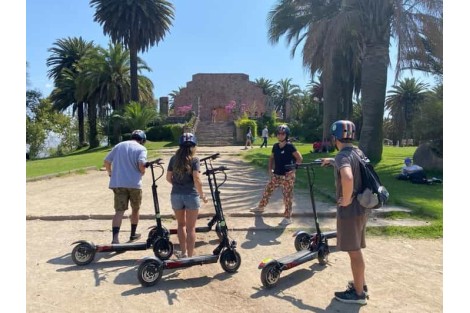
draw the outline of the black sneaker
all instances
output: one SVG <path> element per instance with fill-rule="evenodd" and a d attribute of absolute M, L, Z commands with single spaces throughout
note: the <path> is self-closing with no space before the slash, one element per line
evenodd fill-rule
<path fill-rule="evenodd" d="M 130 241 L 134 241 L 139 239 L 141 238 L 141 234 L 137 233 L 135 234 L 130 236 Z"/>
<path fill-rule="evenodd" d="M 351 290 L 349 289 L 355 290 L 354 286 L 354 282 L 353 281 L 349 281 L 347 286 L 347 290 Z M 367 285 L 364 285 L 363 288 L 363 290 L 365 294 L 367 299 L 369 299 L 368 289 Z"/>
<path fill-rule="evenodd" d="M 335 297 L 338 301 L 346 303 L 360 304 L 363 305 L 367 304 L 367 298 L 365 292 L 364 294 L 364 291 L 362 295 L 357 295 L 354 289 L 347 289 L 346 291 L 342 292 L 335 292 Z"/>

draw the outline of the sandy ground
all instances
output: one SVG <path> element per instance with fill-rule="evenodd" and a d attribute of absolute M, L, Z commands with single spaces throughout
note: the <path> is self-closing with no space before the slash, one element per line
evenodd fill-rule
<path fill-rule="evenodd" d="M 221 197 L 231 237 L 237 241 L 242 264 L 235 274 L 225 273 L 219 263 L 174 270 L 166 270 L 162 279 L 156 286 L 145 288 L 140 285 L 137 276 L 137 259 L 153 255 L 153 251 L 129 251 L 122 254 L 98 253 L 93 263 L 80 267 L 75 265 L 70 256 L 74 241 L 84 239 L 99 244 L 109 243 L 111 237 L 110 224 L 112 213 L 112 193 L 107 187 L 108 179 L 103 172 L 91 171 L 83 175 L 70 175 L 27 183 L 26 238 L 26 312 L 154 312 L 168 309 L 172 312 L 360 312 L 443 312 L 443 241 L 369 237 L 365 251 L 367 280 L 370 292 L 370 300 L 366 306 L 349 305 L 338 302 L 333 297 L 334 292 L 344 289 L 351 277 L 348 254 L 334 250 L 335 239 L 329 240 L 332 249 L 327 266 L 321 266 L 314 260 L 283 272 L 276 288 L 268 290 L 262 286 L 258 264 L 266 257 L 280 258 L 295 253 L 292 234 L 297 229 L 312 230 L 313 220 L 310 200 L 306 191 L 296 191 L 294 202 L 294 223 L 285 228 L 278 226 L 283 210 L 281 192 L 275 193 L 264 214 L 256 216 L 246 210 L 256 204 L 266 181 L 266 174 L 249 166 L 237 157 L 227 153 L 217 162 L 233 168 L 221 190 Z M 144 179 L 144 197 L 139 228 L 145 238 L 147 228 L 155 224 L 150 190 L 151 178 L 148 172 Z M 158 192 L 165 227 L 176 228 L 169 206 L 169 187 L 164 180 L 158 181 Z M 317 202 L 322 230 L 335 230 L 334 205 Z M 197 255 L 211 253 L 216 245 L 216 234 L 212 233 L 197 233 Z M 201 211 L 200 224 L 204 224 L 213 213 L 213 208 L 208 204 Z M 392 222 L 371 217 L 369 225 L 385 225 Z M 129 235 L 129 221 L 124 220 L 121 234 L 123 239 Z M 171 241 L 178 248 L 176 235 Z M 405 225 L 411 221 L 393 221 Z M 162 155 L 166 161 L 169 155 Z M 207 180 L 204 188 L 208 191 Z"/>

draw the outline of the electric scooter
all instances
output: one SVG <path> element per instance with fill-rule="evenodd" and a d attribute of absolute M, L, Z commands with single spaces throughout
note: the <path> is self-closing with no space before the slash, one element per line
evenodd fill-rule
<path fill-rule="evenodd" d="M 72 251 L 71 256 L 74 263 L 81 266 L 86 265 L 92 262 L 96 253 L 103 252 L 119 252 L 141 250 L 152 248 L 155 255 L 164 260 L 170 258 L 173 252 L 173 245 L 169 239 L 169 231 L 162 225 L 159 205 L 157 193 L 157 188 L 156 181 L 162 177 L 164 173 L 164 171 L 162 159 L 160 158 L 145 164 L 146 168 L 150 167 L 152 176 L 152 191 L 156 221 L 156 225 L 149 228 L 150 229 L 147 240 L 145 242 L 141 242 L 117 244 L 96 245 L 90 241 L 80 240 L 71 244 L 77 244 Z M 161 175 L 155 178 L 154 168 L 157 167 L 161 170 Z"/>
<path fill-rule="evenodd" d="M 197 256 L 178 259 L 163 260 L 158 257 L 146 257 L 138 261 L 140 264 L 137 271 L 138 279 L 143 287 L 147 287 L 155 285 L 161 278 L 165 269 L 172 269 L 192 267 L 191 266 L 215 263 L 219 261 L 222 268 L 229 273 L 233 273 L 237 271 L 241 264 L 241 256 L 236 250 L 236 242 L 233 240 L 229 240 L 227 224 L 224 217 L 220 195 L 219 187 L 225 183 L 228 175 L 224 172 L 229 169 L 224 166 L 213 168 L 211 162 L 205 162 L 206 170 L 203 174 L 208 176 L 209 185 L 216 213 L 216 223 L 221 235 L 220 241 L 218 245 L 211 254 Z M 222 183 L 218 184 L 216 178 L 217 173 L 224 173 L 224 178 Z"/>
<path fill-rule="evenodd" d="M 214 215 L 208 223 L 207 226 L 196 227 L 195 230 L 197 233 L 200 232 L 209 232 L 211 231 L 213 226 L 215 225 L 215 230 L 219 239 L 223 238 L 222 237 L 221 231 L 219 226 L 216 222 L 218 217 L 216 213 Z M 206 169 L 208 168 L 208 162 L 210 163 L 211 161 L 216 159 L 220 157 L 220 153 L 216 153 L 214 154 L 204 158 L 200 159 L 200 163 L 205 165 Z M 177 234 L 177 229 L 169 229 L 170 235 Z M 214 203 L 214 208 L 215 206 L 215 201 Z M 210 176 L 207 177 L 210 178 Z"/>
<path fill-rule="evenodd" d="M 301 168 L 306 168 L 310 194 L 315 222 L 316 233 L 310 235 L 305 232 L 299 232 L 295 234 L 295 247 L 297 252 L 279 259 L 267 258 L 263 260 L 258 267 L 261 271 L 261 283 L 267 288 L 272 288 L 276 286 L 283 270 L 287 270 L 317 258 L 320 265 L 326 265 L 330 251 L 328 244 L 328 239 L 336 237 L 336 231 L 324 233 L 321 232 L 318 220 L 313 191 L 313 181 L 314 175 L 313 166 L 321 163 L 316 160 L 313 162 L 300 164 L 286 165 L 286 168 L 294 169 Z"/>

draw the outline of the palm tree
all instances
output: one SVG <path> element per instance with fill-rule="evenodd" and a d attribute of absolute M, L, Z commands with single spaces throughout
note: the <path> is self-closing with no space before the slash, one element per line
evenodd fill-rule
<path fill-rule="evenodd" d="M 287 108 L 290 102 L 302 92 L 298 85 L 292 83 L 292 78 L 287 79 L 282 79 L 275 84 L 274 89 L 275 89 L 274 94 L 277 104 L 282 113 L 284 119 L 287 119 Z"/>
<path fill-rule="evenodd" d="M 269 13 L 268 18 L 270 22 L 269 34 L 272 41 L 276 43 L 280 36 L 286 34 L 288 43 L 294 43 L 292 53 L 305 40 L 303 51 L 304 65 L 314 74 L 318 71 L 322 72 L 325 89 L 324 123 L 335 112 L 330 110 L 332 103 L 329 99 L 336 94 L 341 96 L 338 103 L 342 101 L 345 109 L 352 109 L 345 93 L 353 90 L 356 94 L 361 91 L 363 110 L 363 124 L 359 145 L 372 161 L 381 160 L 383 133 L 382 129 L 387 75 L 387 68 L 389 64 L 389 43 L 392 35 L 397 39 L 398 47 L 397 74 L 404 68 L 411 55 L 408 51 L 424 52 L 422 39 L 434 42 L 438 52 L 442 44 L 442 37 L 436 36 L 431 27 L 442 24 L 442 0 L 323 0 L 312 1 L 304 0 L 294 1 L 280 0 L 278 5 Z M 340 88 L 335 83 L 343 84 Z"/>
<path fill-rule="evenodd" d="M 155 109 L 149 108 L 151 107 L 141 105 L 140 103 L 131 101 L 125 108 L 122 116 L 118 114 L 113 115 L 113 119 L 119 119 L 125 122 L 125 123 L 131 130 L 140 129 L 145 130 L 150 123 L 154 121 L 157 117 L 157 113 Z"/>
<path fill-rule="evenodd" d="M 90 6 L 97 8 L 94 17 L 94 21 L 98 22 L 103 28 L 104 33 L 109 35 L 114 43 L 120 43 L 129 50 L 130 54 L 131 100 L 139 102 L 138 69 L 138 60 L 137 55 L 139 51 L 145 52 L 151 47 L 158 44 L 168 32 L 174 18 L 174 10 L 173 6 L 170 2 L 163 0 L 128 0 L 124 1 L 106 0 L 90 0 Z"/>
<path fill-rule="evenodd" d="M 414 78 L 407 78 L 401 80 L 396 84 L 392 86 L 392 90 L 388 92 L 388 95 L 386 99 L 385 108 L 390 111 L 391 121 L 396 134 L 401 137 L 397 138 L 391 138 L 394 140 L 401 139 L 414 138 L 414 134 L 412 132 L 412 122 L 421 104 L 425 99 L 426 93 L 428 88 L 427 84 L 420 82 Z"/>
<path fill-rule="evenodd" d="M 52 93 L 53 97 L 53 106 L 56 110 L 63 111 L 73 105 L 73 114 L 77 112 L 78 121 L 79 141 L 80 146 L 84 144 L 85 139 L 84 118 L 84 111 L 83 102 L 75 100 L 75 87 L 72 81 L 78 74 L 77 64 L 94 46 L 93 42 L 88 42 L 80 37 L 66 38 L 57 40 L 48 51 L 52 53 L 45 63 L 49 68 L 48 73 L 48 77 L 54 80 L 55 88 Z M 62 75 L 67 68 L 67 74 Z"/>
<path fill-rule="evenodd" d="M 113 111 L 121 112 L 130 100 L 131 83 L 130 80 L 130 56 L 129 51 L 123 49 L 123 45 L 110 43 L 107 50 L 99 47 L 88 54 L 86 58 L 80 64 L 81 71 L 80 80 L 80 96 L 85 99 L 94 99 L 89 108 L 94 111 L 92 115 L 103 118 L 110 113 L 105 111 L 109 104 Z M 142 92 L 142 98 L 144 103 L 153 103 L 153 84 L 147 77 L 139 75 L 138 78 L 139 86 Z M 118 143 L 121 133 L 121 124 L 117 121 L 113 126 L 113 144 Z M 144 61 L 138 58 L 138 71 L 143 69 L 150 70 Z"/>

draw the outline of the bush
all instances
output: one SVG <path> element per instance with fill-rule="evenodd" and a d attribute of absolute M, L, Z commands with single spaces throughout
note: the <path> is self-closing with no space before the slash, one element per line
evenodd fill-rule
<path fill-rule="evenodd" d="M 147 140 L 154 141 L 171 141 L 173 140 L 173 136 L 171 128 L 171 125 L 158 125 L 160 126 L 155 126 L 148 128 L 146 132 L 147 138 Z"/>

